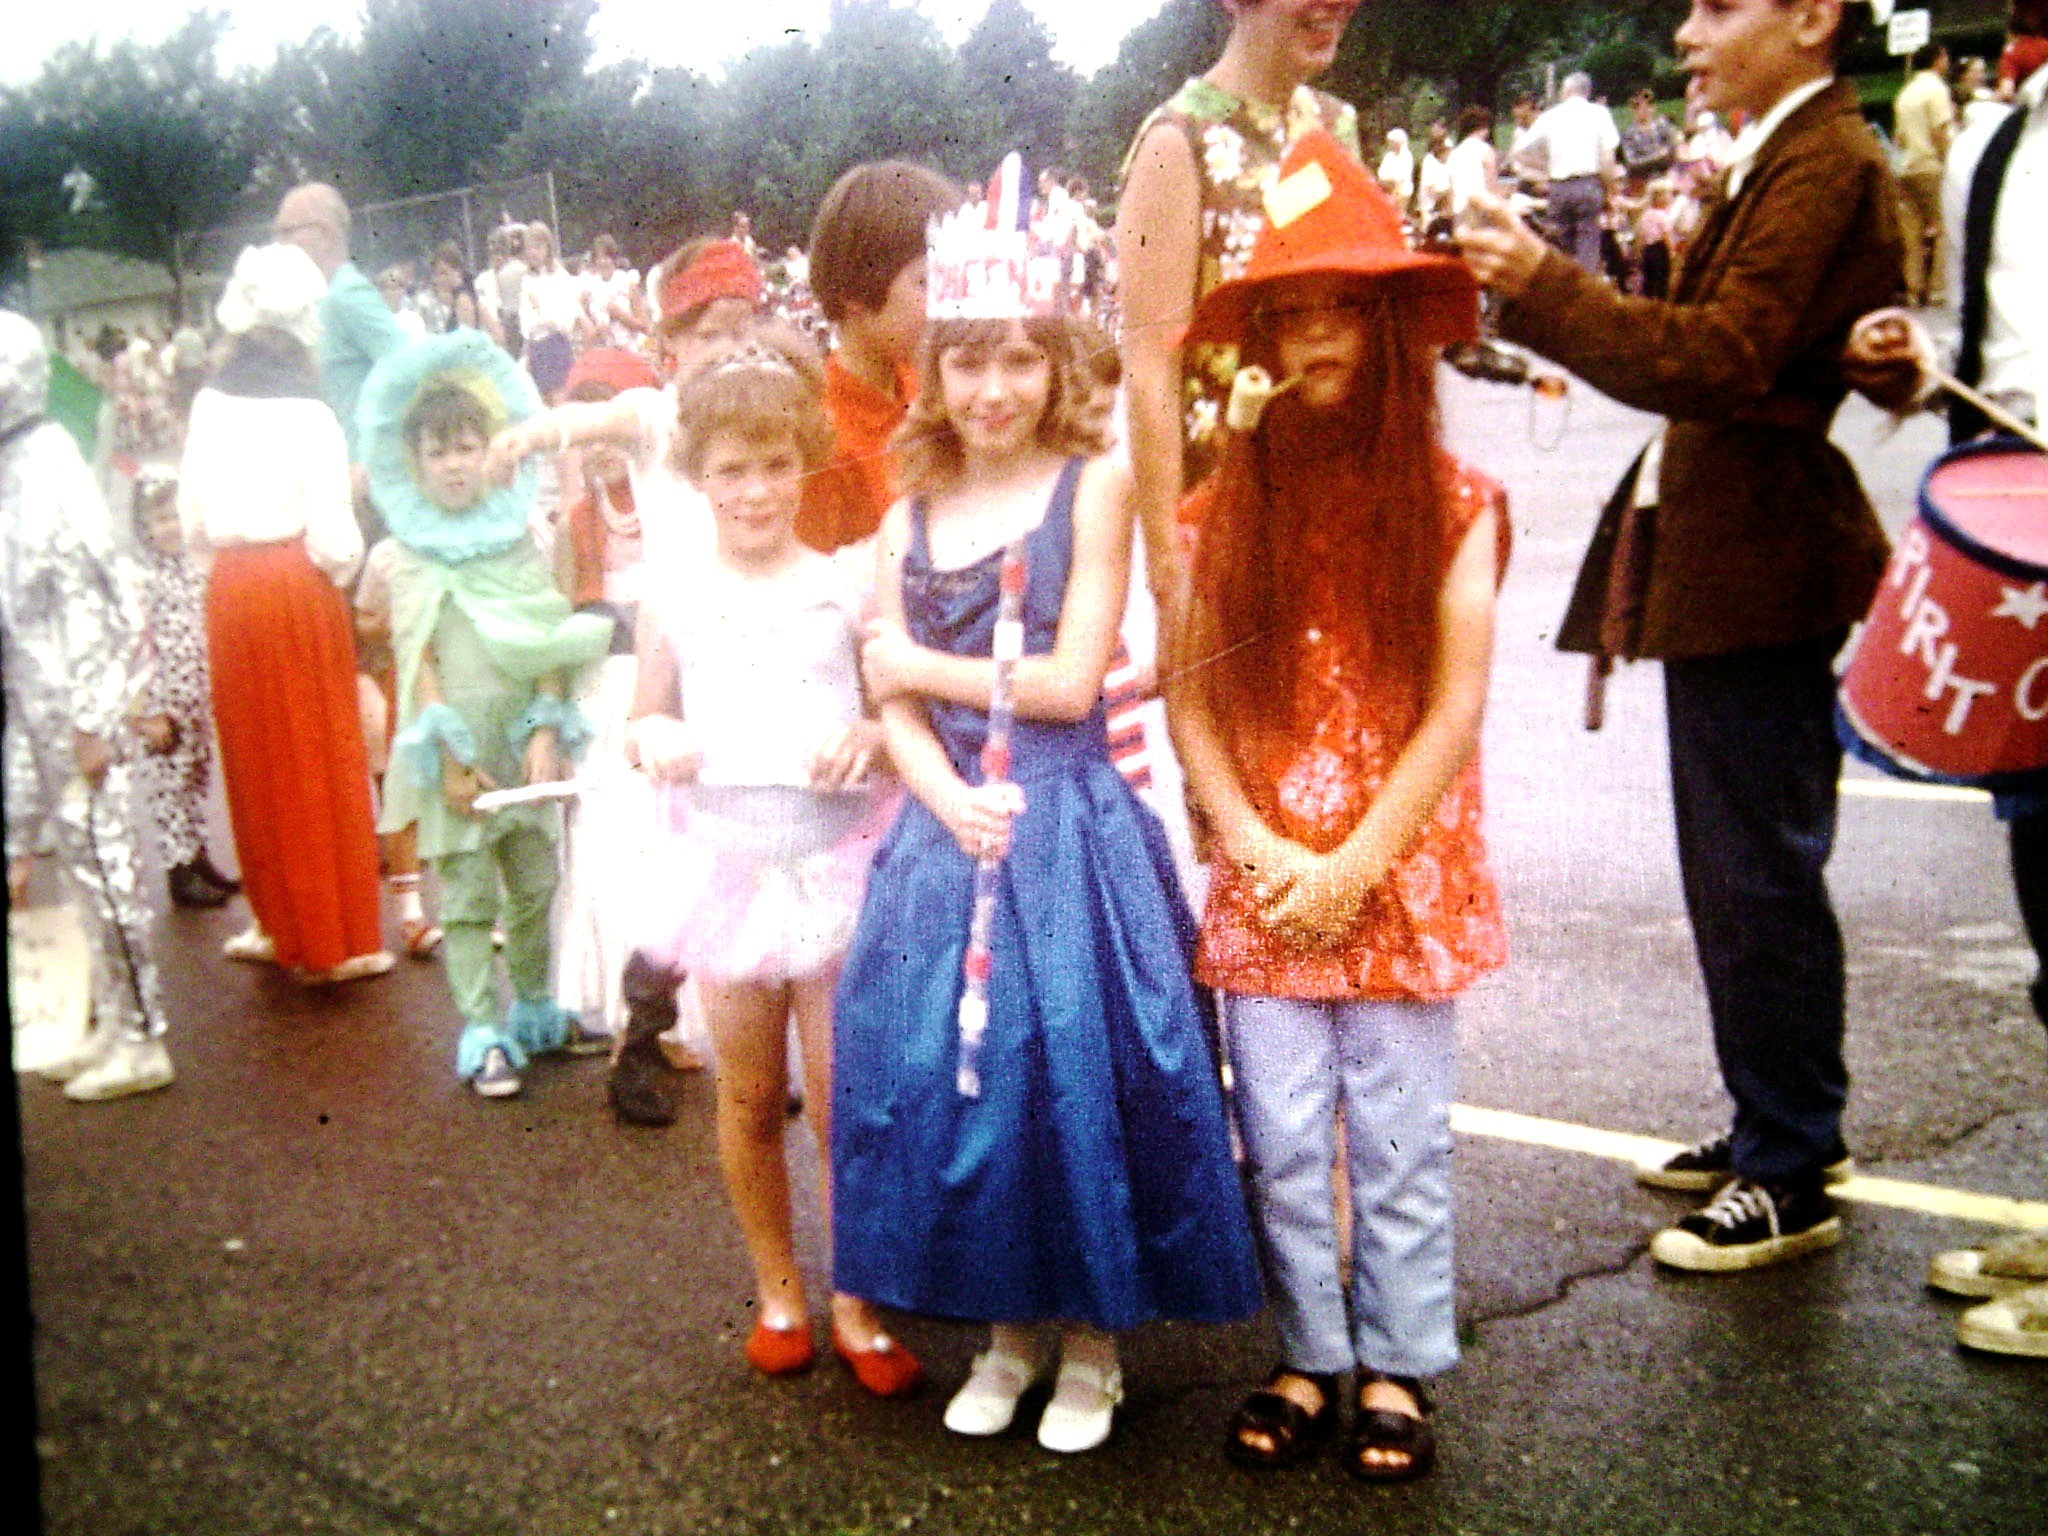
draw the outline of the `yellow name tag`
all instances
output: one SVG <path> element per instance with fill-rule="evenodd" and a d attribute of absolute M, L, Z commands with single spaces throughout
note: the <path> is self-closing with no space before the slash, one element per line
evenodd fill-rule
<path fill-rule="evenodd" d="M 1333 191 L 1327 172 L 1319 162 L 1312 161 L 1295 172 L 1266 188 L 1263 199 L 1268 219 L 1274 228 L 1283 229 L 1326 201 Z"/>

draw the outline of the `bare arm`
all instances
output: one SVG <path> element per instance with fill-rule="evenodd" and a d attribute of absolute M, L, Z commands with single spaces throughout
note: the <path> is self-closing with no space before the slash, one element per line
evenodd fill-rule
<path fill-rule="evenodd" d="M 1073 512 L 1074 546 L 1064 601 L 1052 653 L 1019 659 L 1012 677 L 1016 712 L 1026 719 L 1070 723 L 1084 719 L 1096 705 L 1116 642 L 1128 588 L 1131 513 L 1130 476 L 1112 461 L 1097 459 L 1084 467 Z M 902 695 L 936 698 L 985 711 L 989 708 L 996 666 L 992 660 L 958 656 L 918 646 L 902 627 L 900 592 L 901 547 L 894 554 L 878 618 L 863 654 L 863 666 L 872 695 L 883 700 Z"/>
<path fill-rule="evenodd" d="M 538 413 L 497 433 L 488 447 L 487 471 L 499 484 L 508 482 L 526 457 L 542 451 L 562 451 L 575 446 L 604 445 L 631 451 L 644 447 L 642 417 L 634 402 L 623 394 L 603 402 L 570 402 Z"/>
<path fill-rule="evenodd" d="M 1119 208 L 1115 234 L 1121 277 L 1122 345 L 1137 518 L 1144 533 L 1146 577 L 1162 617 L 1179 611 L 1178 595 L 1185 578 L 1174 536 L 1174 514 L 1183 489 L 1182 365 L 1179 338 L 1192 317 L 1199 265 L 1201 196 L 1198 168 L 1184 134 L 1169 122 L 1156 125 L 1134 150 Z"/>
<path fill-rule="evenodd" d="M 905 786 L 946 827 L 967 856 L 1007 851 L 1009 825 L 1022 801 L 1012 786 L 968 786 L 954 769 L 930 723 L 921 699 L 909 693 L 887 698 L 879 707 L 884 741 L 892 763 Z M 901 598 L 901 565 L 909 540 L 908 506 L 899 501 L 886 516 L 878 537 L 877 623 L 901 631 L 905 623 Z"/>

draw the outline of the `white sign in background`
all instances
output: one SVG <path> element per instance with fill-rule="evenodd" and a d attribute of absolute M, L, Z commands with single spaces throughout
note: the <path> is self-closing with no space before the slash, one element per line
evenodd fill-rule
<path fill-rule="evenodd" d="M 1887 26 L 1887 48 L 1890 55 L 1899 56 L 1910 54 L 1926 45 L 1931 36 L 1931 11 L 1926 8 L 1894 12 Z"/>

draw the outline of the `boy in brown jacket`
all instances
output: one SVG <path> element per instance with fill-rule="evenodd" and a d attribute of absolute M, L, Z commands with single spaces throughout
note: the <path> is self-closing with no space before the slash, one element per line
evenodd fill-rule
<path fill-rule="evenodd" d="M 1825 1185 L 1846 1173 L 1843 946 L 1822 873 L 1834 838 L 1840 752 L 1832 730 L 1833 657 L 1876 590 L 1887 542 L 1851 467 L 1826 434 L 1846 391 L 1840 352 L 1856 317 L 1898 295 L 1903 264 L 1893 180 L 1850 86 L 1834 79 L 1835 58 L 1870 18 L 1863 0 L 1698 0 L 1675 37 L 1697 106 L 1751 118 L 1725 176 L 1707 193 L 1698 232 L 1668 302 L 1626 297 L 1547 248 L 1503 206 L 1492 202 L 1460 237 L 1467 260 L 1504 301 L 1500 329 L 1622 402 L 1669 418 L 1607 505 L 1578 580 L 1558 644 L 1594 655 L 1597 679 L 1614 657 L 1663 660 L 1680 868 L 1723 1075 L 1735 1107 L 1731 1131 L 1638 1173 L 1645 1184 L 1717 1194 L 1658 1238 L 1651 1253 L 1667 1266 L 1713 1273 L 1754 1268 L 1838 1242 L 1841 1227 Z"/>

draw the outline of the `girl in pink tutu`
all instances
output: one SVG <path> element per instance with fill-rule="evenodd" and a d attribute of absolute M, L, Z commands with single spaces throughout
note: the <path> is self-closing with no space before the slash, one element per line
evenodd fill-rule
<path fill-rule="evenodd" d="M 718 1143 L 723 1173 L 757 1279 L 756 1317 L 745 1355 L 765 1375 L 804 1370 L 816 1355 L 792 1235 L 783 1143 L 787 1101 L 786 1029 L 793 1014 L 800 1040 L 805 1096 L 823 1163 L 829 1152 L 831 1005 L 840 963 L 856 925 L 871 853 L 894 807 L 873 776 L 883 737 L 863 705 L 858 658 L 868 594 L 857 567 L 807 549 L 794 532 L 805 478 L 829 461 L 832 435 L 821 405 L 822 371 L 797 337 L 778 343 L 771 333 L 710 368 L 686 386 L 679 402 L 680 467 L 711 505 L 716 540 L 711 557 L 656 574 L 639 614 L 639 684 L 627 748 L 660 787 L 659 826 L 641 906 L 649 921 L 625 974 L 629 1006 L 672 993 L 684 971 L 696 976 L 715 1043 Z M 920 1379 L 918 1363 L 887 1335 L 865 1301 L 836 1295 L 831 1302 L 831 1343 L 867 1390 L 887 1397 L 909 1392 Z"/>

